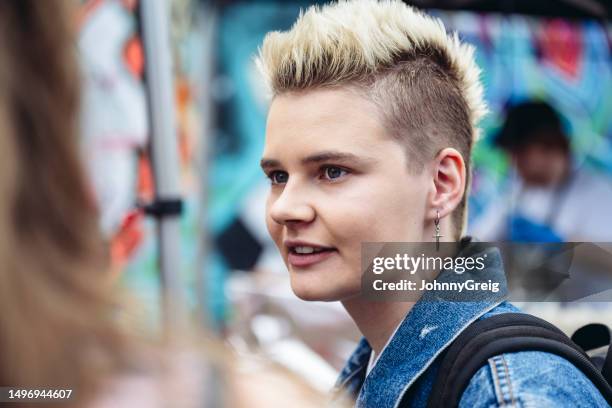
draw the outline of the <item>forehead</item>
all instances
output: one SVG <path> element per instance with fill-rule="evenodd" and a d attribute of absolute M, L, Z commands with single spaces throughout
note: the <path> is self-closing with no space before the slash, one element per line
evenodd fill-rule
<path fill-rule="evenodd" d="M 401 147 L 387 135 L 373 104 L 353 90 L 343 88 L 341 89 L 321 89 L 281 94 L 273 100 L 268 116 L 264 156 L 274 156 L 285 154 L 289 151 L 303 153 L 325 149 L 359 152 L 371 152 L 384 147 L 389 148 L 391 142 L 394 148 Z"/>

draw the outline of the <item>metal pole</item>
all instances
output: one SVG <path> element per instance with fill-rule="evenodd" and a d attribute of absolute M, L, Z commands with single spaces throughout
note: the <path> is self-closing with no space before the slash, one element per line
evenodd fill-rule
<path fill-rule="evenodd" d="M 200 116 L 202 120 L 201 127 L 201 145 L 197 157 L 196 165 L 200 182 L 200 203 L 198 209 L 198 221 L 203 227 L 200 232 L 200 242 L 196 267 L 196 284 L 197 288 L 200 318 L 206 328 L 211 332 L 215 332 L 217 328 L 214 320 L 213 311 L 209 310 L 209 302 L 206 296 L 209 292 L 209 287 L 211 280 L 206 267 L 208 257 L 211 251 L 211 242 L 212 238 L 208 229 L 208 211 L 209 192 L 207 180 L 210 163 L 210 154 L 214 124 L 213 106 L 211 85 L 214 77 L 215 55 L 214 49 L 216 37 L 217 19 L 217 13 L 214 7 L 209 5 L 201 5 L 198 9 L 198 34 L 203 38 L 199 73 L 200 81 Z"/>
<path fill-rule="evenodd" d="M 155 182 L 155 202 L 152 207 L 158 207 L 157 218 L 159 261 L 164 319 L 166 324 L 178 324 L 178 313 L 183 306 L 183 297 L 180 284 L 180 217 L 180 191 L 178 143 L 176 129 L 174 89 L 170 41 L 168 3 L 164 0 L 141 0 L 140 5 L 143 43 L 145 52 L 145 67 L 149 112 L 151 157 Z M 174 204 L 175 211 L 168 211 L 168 203 Z"/>

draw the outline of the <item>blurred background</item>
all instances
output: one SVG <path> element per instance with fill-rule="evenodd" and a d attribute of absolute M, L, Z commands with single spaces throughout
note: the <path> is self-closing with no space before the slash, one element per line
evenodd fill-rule
<path fill-rule="evenodd" d="M 314 2 L 272 1 L 226 1 L 168 0 L 165 17 L 169 22 L 172 96 L 156 107 L 149 102 L 152 94 L 146 60 L 153 60 L 162 47 L 145 47 L 146 19 L 138 0 L 83 0 L 78 4 L 78 49 L 84 84 L 82 114 L 82 152 L 101 213 L 100 225 L 111 243 L 117 281 L 139 299 L 152 326 L 159 321 L 161 297 L 172 276 L 173 294 L 182 298 L 196 317 L 240 351 L 259 350 L 308 379 L 316 387 L 327 390 L 360 336 L 338 303 L 301 302 L 291 292 L 285 267 L 265 229 L 264 206 L 269 183 L 259 168 L 268 102 L 266 91 L 252 60 L 267 31 L 288 29 L 303 8 Z M 612 242 L 612 80 L 610 4 L 603 0 L 510 1 L 425 0 L 409 2 L 442 19 L 447 28 L 475 46 L 490 112 L 481 124 L 482 136 L 475 146 L 468 232 L 483 240 Z M 178 175 L 171 198 L 182 202 L 182 212 L 175 230 L 158 229 L 155 216 L 159 177 L 167 172 Z M 535 304 L 536 312 L 568 331 L 594 320 L 593 308 L 583 303 L 573 306 Z M 160 140 L 153 138 L 156 115 L 168 116 L 176 131 L 165 136 L 176 137 L 176 154 L 154 147 Z M 173 243 L 174 256 L 163 255 L 164 241 Z M 135 218 L 133 210 L 145 208 L 150 216 Z"/>

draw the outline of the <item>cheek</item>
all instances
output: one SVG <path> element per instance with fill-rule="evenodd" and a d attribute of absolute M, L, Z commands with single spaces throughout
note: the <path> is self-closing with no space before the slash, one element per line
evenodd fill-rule
<path fill-rule="evenodd" d="M 385 199 L 379 197 L 369 202 L 367 216 L 363 218 L 363 223 L 372 237 L 371 241 L 409 241 L 417 239 L 416 232 L 417 221 L 423 217 L 423 212 L 419 210 L 420 206 L 414 196 L 410 197 L 392 196 Z"/>
<path fill-rule="evenodd" d="M 282 226 L 273 220 L 270 214 L 270 208 L 271 204 L 269 198 L 266 204 L 265 214 L 266 226 L 269 234 L 273 241 L 278 245 L 279 245 L 281 239 L 282 239 L 281 235 L 282 231 Z"/>
<path fill-rule="evenodd" d="M 552 155 L 551 162 L 555 164 L 553 165 L 554 169 L 558 172 L 562 171 L 564 168 L 565 160 L 564 156 L 563 156 L 559 154 Z"/>
<path fill-rule="evenodd" d="M 329 205 L 323 212 L 327 214 L 327 219 L 334 220 L 333 225 L 329 227 L 335 234 L 335 238 L 360 250 L 361 242 L 374 241 L 418 241 L 420 237 L 418 228 L 423 222 L 425 203 L 425 192 L 420 184 L 414 182 L 410 184 L 411 188 L 401 188 L 400 183 L 389 183 L 379 180 L 370 180 L 363 189 L 356 190 L 342 197 L 336 197 L 333 201 L 333 205 Z"/>

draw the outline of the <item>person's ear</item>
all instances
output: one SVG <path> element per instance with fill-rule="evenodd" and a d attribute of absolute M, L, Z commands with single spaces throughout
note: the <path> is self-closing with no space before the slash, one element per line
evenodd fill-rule
<path fill-rule="evenodd" d="M 455 148 L 443 148 L 437 155 L 433 162 L 433 177 L 432 189 L 429 202 L 428 211 L 428 216 L 432 218 L 436 217 L 437 210 L 441 219 L 451 213 L 460 203 L 465 192 L 466 182 L 466 166 L 462 156 Z"/>

